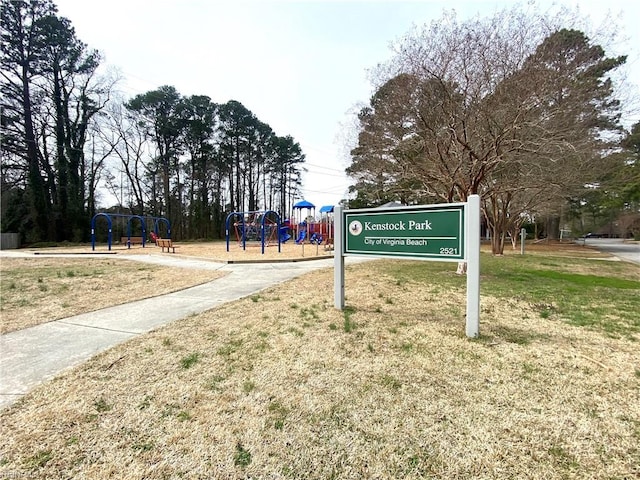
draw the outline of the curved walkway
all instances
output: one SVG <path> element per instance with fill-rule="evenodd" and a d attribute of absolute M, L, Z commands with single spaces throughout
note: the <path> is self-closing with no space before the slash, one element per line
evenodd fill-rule
<path fill-rule="evenodd" d="M 98 353 L 124 341 L 173 321 L 208 310 L 223 303 L 239 299 L 311 271 L 333 266 L 333 258 L 311 261 L 284 263 L 228 264 L 168 255 L 129 256 L 120 254 L 118 258 L 186 268 L 211 269 L 229 272 L 225 276 L 207 283 L 169 294 L 137 301 L 63 319 L 5 334 L 0 336 L 0 408 L 10 405 L 40 383 L 50 379 L 65 369 L 77 365 Z M 0 256 L 18 256 L 20 254 L 3 251 Z"/>

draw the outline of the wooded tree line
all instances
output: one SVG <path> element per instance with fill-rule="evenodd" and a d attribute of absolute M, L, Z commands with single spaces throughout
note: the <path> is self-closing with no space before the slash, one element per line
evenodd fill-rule
<path fill-rule="evenodd" d="M 559 218 L 585 217 L 579 210 L 594 204 L 593 192 L 635 215 L 640 210 L 638 172 L 637 133 L 625 132 L 620 123 L 621 105 L 610 76 L 627 61 L 625 56 L 607 57 L 603 48 L 590 40 L 581 30 L 562 27 L 565 17 L 550 18 L 515 8 L 486 19 L 477 18 L 461 23 L 450 13 L 428 26 L 409 33 L 396 46 L 394 58 L 377 69 L 378 86 L 368 105 L 359 111 L 360 133 L 348 172 L 355 180 L 353 206 L 376 205 L 395 200 L 407 204 L 465 201 L 470 194 L 480 194 L 484 221 L 491 234 L 493 253 L 502 253 L 508 236 L 515 241 L 522 224 L 545 217 L 557 223 L 547 222 L 547 235 L 554 236 L 559 228 Z"/>
<path fill-rule="evenodd" d="M 175 238 L 211 238 L 221 235 L 226 212 L 269 209 L 287 213 L 299 192 L 305 157 L 299 144 L 290 136 L 279 136 L 237 100 L 218 105 L 205 95 L 183 96 L 173 86 L 164 86 L 126 100 L 116 96 L 117 78 L 99 75 L 100 55 L 79 40 L 70 21 L 57 15 L 57 8 L 51 0 L 0 0 L 1 20 L 0 84 L 2 116 L 1 145 L 2 231 L 21 231 L 25 242 L 52 241 L 86 241 L 90 234 L 90 220 L 97 211 L 101 184 L 106 184 L 111 196 L 118 199 L 117 213 L 163 216 L 171 221 Z"/>

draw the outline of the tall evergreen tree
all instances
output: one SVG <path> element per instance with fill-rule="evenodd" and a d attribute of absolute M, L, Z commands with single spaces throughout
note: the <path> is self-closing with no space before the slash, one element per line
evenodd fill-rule
<path fill-rule="evenodd" d="M 108 99 L 110 85 L 101 85 L 95 76 L 100 60 L 98 53 L 90 50 L 75 36 L 75 31 L 67 19 L 58 17 L 55 5 L 49 0 L 14 1 L 2 0 L 1 17 L 1 51 L 2 78 L 0 85 L 3 94 L 2 105 L 8 134 L 3 136 L 3 142 L 13 154 L 23 159 L 28 179 L 26 187 L 29 194 L 33 224 L 31 239 L 68 240 L 80 240 L 88 236 L 87 187 L 84 154 L 88 126 L 94 115 L 102 109 Z"/>
<path fill-rule="evenodd" d="M 292 211 L 293 199 L 298 196 L 301 185 L 301 175 L 305 157 L 300 145 L 290 136 L 274 137 L 274 156 L 269 171 L 276 199 L 276 201 L 271 208 L 283 214 Z"/>
<path fill-rule="evenodd" d="M 217 123 L 216 113 L 217 107 L 208 96 L 192 96 L 184 100 L 188 119 L 184 139 L 185 147 L 189 156 L 187 167 L 189 199 L 190 235 L 200 237 L 209 237 L 216 229 L 215 224 L 212 231 L 212 216 L 211 193 L 219 184 L 216 180 L 220 173 L 215 168 L 215 160 L 217 156 L 217 148 L 214 142 L 214 134 Z"/>
<path fill-rule="evenodd" d="M 253 161 L 252 156 L 254 152 L 256 132 L 258 121 L 255 115 L 238 101 L 232 100 L 220 106 L 219 112 L 220 126 L 220 152 L 226 163 L 230 166 L 229 171 L 230 211 L 249 211 L 248 192 L 248 169 Z"/>
<path fill-rule="evenodd" d="M 32 221 L 31 240 L 40 240 L 53 237 L 55 233 L 49 220 L 52 208 L 52 202 L 47 190 L 45 179 L 41 176 L 44 160 L 39 148 L 36 132 L 34 105 L 34 84 L 43 72 L 43 54 L 48 38 L 43 23 L 43 19 L 56 13 L 55 6 L 51 1 L 17 1 L 3 0 L 0 4 L 0 61 L 2 80 L 0 87 L 2 94 L 3 130 L 8 133 L 3 134 L 3 151 L 8 151 L 25 160 L 26 164 L 28 196 Z"/>
<path fill-rule="evenodd" d="M 139 120 L 146 126 L 148 134 L 153 140 L 157 149 L 157 156 L 155 160 L 159 172 L 163 203 L 159 205 L 155 198 L 153 214 L 157 216 L 164 215 L 174 224 L 179 224 L 181 203 L 178 197 L 172 196 L 173 186 L 177 192 L 181 188 L 178 173 L 178 161 L 184 147 L 183 141 L 188 120 L 188 111 L 182 97 L 173 86 L 163 86 L 156 90 L 137 95 L 125 105 L 129 110 L 139 115 Z"/>

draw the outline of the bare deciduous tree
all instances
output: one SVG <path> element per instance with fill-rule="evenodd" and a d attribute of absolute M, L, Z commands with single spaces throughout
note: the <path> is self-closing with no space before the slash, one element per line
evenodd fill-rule
<path fill-rule="evenodd" d="M 619 103 L 614 97 L 610 73 L 625 62 L 625 57 L 607 58 L 603 49 L 579 31 L 558 27 L 564 19 L 533 15 L 518 8 L 501 12 L 490 18 L 457 23 L 454 16 L 448 16 L 426 28 L 407 35 L 398 45 L 394 60 L 378 69 L 381 84 L 368 107 L 360 112 L 361 131 L 358 147 L 352 151 L 354 162 L 348 171 L 357 181 L 356 188 L 395 196 L 407 195 L 414 202 L 438 198 L 443 201 L 465 201 L 470 194 L 481 194 L 484 217 L 492 235 L 492 249 L 495 254 L 502 254 L 506 236 L 515 234 L 524 218 L 544 202 L 555 201 L 570 190 L 591 180 L 603 167 L 602 156 L 619 130 Z"/>

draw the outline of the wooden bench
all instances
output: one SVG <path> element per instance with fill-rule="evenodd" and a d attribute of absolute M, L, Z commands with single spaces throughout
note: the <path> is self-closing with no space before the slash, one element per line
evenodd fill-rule
<path fill-rule="evenodd" d="M 175 248 L 177 248 L 178 247 L 173 244 L 171 239 L 164 239 L 158 238 L 156 242 L 156 245 L 161 247 L 161 251 L 164 252 L 165 247 L 168 254 L 169 252 L 170 254 L 170 248 L 174 254 L 175 252 Z"/>
<path fill-rule="evenodd" d="M 134 237 L 134 236 L 130 237 L 130 239 L 128 237 L 124 236 L 120 239 L 121 244 L 127 245 L 129 244 L 128 242 L 130 241 L 130 245 L 134 245 L 137 244 L 142 245 L 143 243 L 143 237 L 139 236 Z"/>

